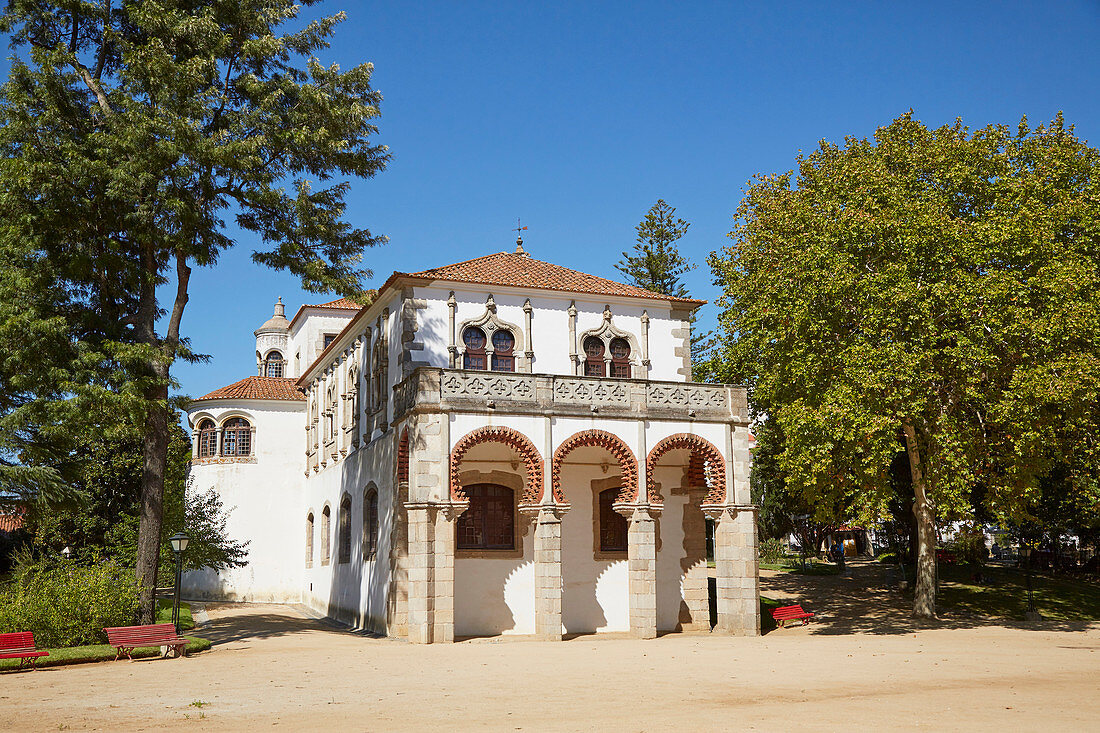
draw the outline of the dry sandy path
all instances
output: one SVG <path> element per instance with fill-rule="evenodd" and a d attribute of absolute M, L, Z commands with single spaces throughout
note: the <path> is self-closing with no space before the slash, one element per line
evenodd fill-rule
<path fill-rule="evenodd" d="M 778 729 L 819 730 L 1096 730 L 1100 716 L 1100 625 L 1032 631 L 971 619 L 949 619 L 932 627 L 914 629 L 901 605 L 872 588 L 877 567 L 856 567 L 849 578 L 816 579 L 814 608 L 822 611 L 821 622 L 748 639 L 674 633 L 653 641 L 585 636 L 561 643 L 514 640 L 473 640 L 452 645 L 420 646 L 341 631 L 304 617 L 291 608 L 259 605 L 208 607 L 212 620 L 202 633 L 218 642 L 212 650 L 189 659 L 102 663 L 0 675 L 0 730 L 244 730 L 248 729 L 327 730 L 514 730 L 625 731 Z M 764 579 L 765 594 L 799 596 L 791 576 Z M 882 607 L 866 620 L 858 611 L 861 597 Z"/>

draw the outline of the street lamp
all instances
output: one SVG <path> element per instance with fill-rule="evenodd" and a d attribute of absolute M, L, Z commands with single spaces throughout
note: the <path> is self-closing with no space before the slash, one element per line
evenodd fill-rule
<path fill-rule="evenodd" d="M 1029 541 L 1024 540 L 1021 542 L 1020 553 L 1025 563 L 1026 575 L 1027 603 L 1027 610 L 1024 617 L 1030 619 L 1031 615 L 1036 613 L 1033 597 L 1033 593 L 1031 563 L 1032 548 Z"/>
<path fill-rule="evenodd" d="M 172 619 L 177 635 L 180 633 L 179 613 L 180 601 L 180 592 L 182 568 L 182 556 L 188 545 L 190 538 L 182 532 L 178 532 L 169 538 L 170 545 L 175 555 L 176 563 L 175 590 L 174 596 L 173 615 Z"/>

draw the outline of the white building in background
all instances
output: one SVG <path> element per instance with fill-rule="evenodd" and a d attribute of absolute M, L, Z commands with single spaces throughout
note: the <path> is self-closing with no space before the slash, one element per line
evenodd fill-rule
<path fill-rule="evenodd" d="M 749 490 L 749 419 L 744 388 L 690 383 L 690 314 L 702 301 L 669 297 L 533 259 L 518 249 L 416 273 L 393 273 L 368 306 L 344 300 L 302 307 L 288 322 L 282 302 L 256 333 L 257 374 L 192 401 L 187 413 L 194 437 L 193 473 L 197 489 L 215 487 L 230 508 L 230 536 L 251 542 L 249 565 L 243 569 L 187 573 L 184 590 L 193 596 L 251 601 L 300 602 L 346 623 L 423 643 L 476 635 L 529 634 L 558 639 L 565 633 L 628 631 L 646 638 L 665 630 L 711 628 L 704 517 L 715 519 L 716 628 L 733 634 L 759 634 L 757 540 Z"/>

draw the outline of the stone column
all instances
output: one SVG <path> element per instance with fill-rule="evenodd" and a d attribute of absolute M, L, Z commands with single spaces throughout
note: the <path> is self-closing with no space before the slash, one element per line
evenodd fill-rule
<path fill-rule="evenodd" d="M 406 505 L 408 520 L 408 554 L 407 561 L 408 595 L 407 607 L 408 640 L 413 643 L 431 643 L 433 639 L 435 596 L 434 587 L 435 569 L 434 546 L 434 524 L 430 505 L 410 503 Z"/>
<path fill-rule="evenodd" d="M 710 630 L 708 571 L 706 556 L 706 519 L 700 507 L 707 491 L 705 487 L 687 489 L 688 502 L 684 509 L 682 520 L 684 557 L 681 562 L 684 601 L 687 608 L 687 618 L 681 617 L 681 623 L 695 630 Z"/>
<path fill-rule="evenodd" d="M 628 567 L 629 621 L 631 634 L 639 638 L 655 638 L 657 634 L 656 525 L 654 515 L 658 513 L 656 509 L 645 505 L 633 505 L 623 504 L 615 506 L 615 510 L 627 517 L 629 522 L 628 535 Z"/>
<path fill-rule="evenodd" d="M 535 628 L 540 639 L 561 641 L 562 637 L 562 611 L 561 518 L 570 507 L 566 505 L 544 505 L 524 508 L 524 512 L 534 519 Z"/>
<path fill-rule="evenodd" d="M 757 540 L 754 507 L 738 505 L 708 508 L 707 513 L 715 522 L 715 563 L 718 619 L 716 630 L 735 635 L 758 636 L 760 632 Z"/>
<path fill-rule="evenodd" d="M 434 579 L 433 587 L 434 605 L 432 643 L 450 643 L 454 641 L 454 604 L 456 529 L 455 525 L 458 518 L 465 509 L 466 505 L 440 505 L 434 512 L 433 522 L 434 544 Z"/>
<path fill-rule="evenodd" d="M 408 500 L 408 482 L 398 482 L 393 504 L 393 517 L 391 521 L 390 548 L 390 581 L 387 599 L 388 609 L 387 634 L 391 636 L 408 637 L 408 600 L 409 596 L 408 547 L 409 526 L 405 504 Z"/>

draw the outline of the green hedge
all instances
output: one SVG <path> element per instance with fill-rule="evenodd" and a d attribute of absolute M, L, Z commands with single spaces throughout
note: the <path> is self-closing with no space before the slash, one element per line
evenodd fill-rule
<path fill-rule="evenodd" d="M 119 566 L 111 561 L 104 560 L 91 565 L 80 565 L 74 562 L 63 562 L 51 565 L 41 564 L 20 568 L 12 582 L 0 590 L 0 632 L 29 631 L 34 633 L 37 646 L 53 648 L 106 643 L 103 627 L 134 624 L 138 606 L 138 593 L 133 571 Z"/>

